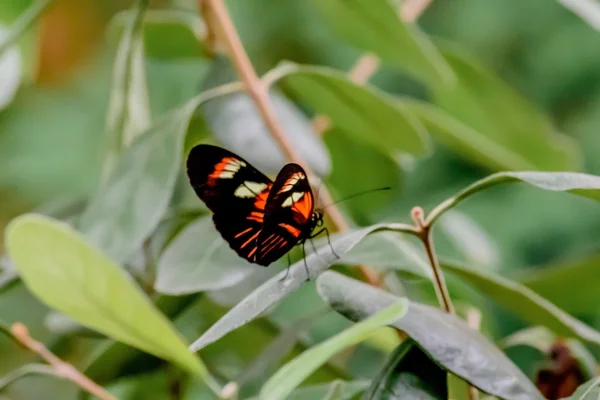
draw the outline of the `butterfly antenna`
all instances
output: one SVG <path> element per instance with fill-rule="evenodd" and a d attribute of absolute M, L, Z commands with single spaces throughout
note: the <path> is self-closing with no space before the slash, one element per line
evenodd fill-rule
<path fill-rule="evenodd" d="M 322 208 L 323 209 L 324 209 L 330 206 L 359 196 L 370 193 L 375 192 L 389 190 L 392 188 L 390 187 L 382 187 L 380 188 L 372 189 L 357 193 L 354 194 L 341 199 L 339 199 L 332 203 Z"/>

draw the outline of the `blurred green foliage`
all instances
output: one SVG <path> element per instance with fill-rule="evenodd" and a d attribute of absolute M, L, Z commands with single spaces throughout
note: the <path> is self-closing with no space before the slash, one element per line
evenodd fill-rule
<path fill-rule="evenodd" d="M 227 4 L 244 45 L 259 74 L 281 67 L 273 97 L 281 96 L 277 110 L 311 164 L 337 198 L 377 186 L 390 185 L 394 190 L 339 205 L 354 225 L 409 220 L 409 210 L 417 204 L 428 210 L 473 182 L 500 170 L 578 171 L 600 176 L 600 33 L 554 1 L 435 0 L 418 21 L 419 30 L 395 24 L 386 2 L 377 23 L 364 23 L 339 1 L 328 1 L 329 9 L 317 0 L 227 0 Z M 198 40 L 206 33 L 193 0 L 152 0 L 142 38 L 149 108 L 157 142 L 143 136 L 124 157 L 113 179 L 103 180 L 105 154 L 111 139 L 106 127 L 116 57 L 132 1 L 56 0 L 17 43 L 22 58 L 20 87 L 11 103 L 0 111 L 0 228 L 25 211 L 36 210 L 73 223 L 141 283 L 158 278 L 152 299 L 191 343 L 254 288 L 272 271 L 235 272 L 248 264 L 232 265 L 232 272 L 213 267 L 232 264 L 230 254 L 211 254 L 201 279 L 214 279 L 206 284 L 192 284 L 194 260 L 218 238 L 211 230 L 188 255 L 178 251 L 195 242 L 189 232 L 209 219 L 187 225 L 206 211 L 193 194 L 182 171 L 183 157 L 177 150 L 203 140 L 237 143 L 245 125 L 255 139 L 254 158 L 263 146 L 274 147 L 247 99 L 239 93 L 225 96 L 203 107 L 173 111 L 216 83 L 215 73 L 232 74 Z M 487 189 L 465 203 L 434 233 L 440 258 L 511 278 L 523 284 L 496 286 L 475 273 L 449 268 L 450 291 L 460 304 L 475 304 L 483 314 L 483 333 L 494 341 L 533 324 L 555 324 L 556 312 L 520 310 L 522 298 L 540 305 L 532 289 L 595 329 L 600 329 L 598 308 L 600 207 L 587 199 L 539 190 L 523 184 Z M 168 399 L 175 390 L 183 400 L 210 397 L 204 384 L 183 379 L 173 367 L 109 339 L 60 332 L 48 326 L 50 311 L 17 280 L 0 286 L 0 321 L 25 323 L 34 336 L 122 398 Z M 236 378 L 292 322 L 315 315 L 324 305 L 312 282 L 284 299 L 268 318 L 255 321 L 199 352 L 210 371 L 222 381 Z M 346 399 L 368 387 L 368 382 L 385 363 L 389 336 L 338 355 L 306 381 L 314 385 L 341 379 L 353 382 L 300 389 L 291 398 L 313 398 L 337 391 Z M 413 244 L 392 244 L 369 238 L 346 257 L 347 264 L 372 263 L 380 269 L 395 269 L 399 294 L 428 304 L 436 301 L 423 266 L 423 253 Z M 299 333 L 267 370 L 272 374 L 276 366 L 350 326 L 348 320 L 330 312 Z M 77 391 L 71 383 L 44 376 L 30 376 L 17 381 L 0 394 L 19 399 L 76 399 Z M 366 90 L 352 85 L 343 77 L 363 50 L 370 50 L 382 57 L 382 65 Z M 35 358 L 0 335 L 0 377 Z M 33 2 L 26 0 L 0 1 L 0 26 L 9 27 Z M 309 118 L 327 111 L 336 125 L 319 140 L 310 137 Z M 508 351 L 508 355 L 532 379 L 542 356 Z M 136 225 L 127 218 L 164 202 L 165 209 Z M 432 40 L 398 55 L 394 51 L 405 38 Z M 241 393 L 255 396 L 267 375 L 251 379 Z M 563 321 L 567 333 L 584 341 L 595 341 Z M 281 61 L 296 62 L 301 73 L 287 75 Z M 275 150 L 265 157 L 265 169 L 283 159 Z M 199 292 L 188 302 L 165 295 Z M 0 282 L 13 271 L 1 261 Z M 409 143 L 388 128 L 392 126 L 413 138 Z M 163 8 L 173 11 L 168 19 L 152 13 Z M 497 289 L 499 306 L 484 295 Z M 159 182 L 161 196 L 148 200 Z M 157 159 L 167 160 L 152 172 Z M 125 188 L 117 198 L 113 187 Z M 590 347 L 591 354 L 600 355 L 597 347 Z"/>

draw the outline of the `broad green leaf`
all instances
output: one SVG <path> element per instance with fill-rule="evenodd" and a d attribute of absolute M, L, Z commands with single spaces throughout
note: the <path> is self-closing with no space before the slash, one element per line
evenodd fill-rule
<path fill-rule="evenodd" d="M 519 157 L 530 165 L 513 164 L 510 169 L 547 170 L 551 171 L 572 170 L 579 168 L 579 157 L 575 144 L 570 138 L 558 133 L 549 118 L 538 108 L 503 82 L 464 50 L 450 45 L 440 43 L 439 47 L 447 61 L 458 76 L 459 83 L 451 87 L 442 85 L 432 88 L 434 102 L 449 114 L 474 130 L 485 134 L 489 142 L 497 144 L 500 149 L 505 149 L 507 154 L 498 153 L 494 156 L 503 158 L 512 153 L 516 162 Z M 458 138 L 454 136 L 453 141 L 458 145 Z M 478 142 L 486 143 L 485 139 L 479 138 Z M 459 139 L 461 145 L 465 145 L 464 139 Z M 488 152 L 487 157 L 492 153 Z"/>
<path fill-rule="evenodd" d="M 325 245 L 319 248 L 317 253 L 311 253 L 291 266 L 288 271 L 281 271 L 253 291 L 235 306 L 190 346 L 191 350 L 195 352 L 216 341 L 230 332 L 250 322 L 259 316 L 270 307 L 276 304 L 282 299 L 299 288 L 309 278 L 313 278 L 327 269 L 336 259 L 329 246 Z M 332 246 L 338 255 L 342 256 L 360 242 L 369 234 L 376 231 L 393 229 L 393 225 L 373 225 L 373 226 L 333 235 L 331 239 Z M 311 276 L 307 276 L 305 265 L 307 266 Z"/>
<path fill-rule="evenodd" d="M 241 258 L 232 250 L 215 228 L 211 216 L 205 216 L 191 223 L 181 231 L 163 252 L 158 262 L 155 289 L 161 293 L 175 295 L 227 288 L 244 280 L 257 269 L 262 267 L 252 264 Z"/>
<path fill-rule="evenodd" d="M 598 400 L 600 397 L 600 378 L 596 377 L 587 382 L 579 387 L 572 396 L 566 398 L 561 399 L 563 400 Z"/>
<path fill-rule="evenodd" d="M 223 146 L 240 155 L 265 174 L 275 176 L 288 161 L 262 120 L 252 99 L 245 93 L 240 92 L 224 96 L 203 106 L 202 112 L 215 137 Z M 280 123 L 287 138 L 301 158 L 308 164 L 316 175 L 321 177 L 329 175 L 331 171 L 331 163 L 327 149 L 312 127 L 308 118 L 300 111 L 298 107 L 284 96 L 278 90 L 273 88 L 269 93 L 273 109 Z M 229 59 L 218 57 L 213 63 L 203 86 L 206 89 L 236 80 L 236 74 Z"/>
<path fill-rule="evenodd" d="M 469 328 L 463 320 L 432 307 L 410 301 L 408 312 L 404 317 L 392 325 L 403 331 L 418 343 L 422 350 L 441 367 L 469 382 L 483 391 L 507 400 L 519 400 L 544 399 L 535 387 L 519 368 L 515 365 L 496 347 L 477 331 Z M 381 290 L 331 271 L 327 271 L 318 278 L 317 287 L 323 299 L 341 314 L 354 321 L 363 320 L 396 302 L 398 298 Z"/>
<path fill-rule="evenodd" d="M 201 104 L 219 96 L 239 90 L 239 85 L 228 85 L 209 90 L 192 99 L 188 103 L 164 116 L 130 146 L 120 158 L 110 179 L 92 199 L 78 221 L 79 230 L 85 233 L 90 240 L 117 262 L 122 262 L 131 257 L 150 233 L 155 229 L 168 206 L 183 162 L 183 151 L 185 138 L 197 110 Z"/>
<path fill-rule="evenodd" d="M 374 334 L 381 327 L 392 324 L 405 315 L 408 302 L 405 298 L 400 300 L 396 303 L 343 331 L 331 338 L 313 347 L 279 369 L 261 389 L 260 400 L 275 400 L 284 398 L 305 379 L 313 372 L 335 354 L 345 348 L 358 344 Z"/>
<path fill-rule="evenodd" d="M 0 53 L 0 76 L 2 77 L 0 80 L 0 111 L 8 106 L 12 101 L 21 83 L 21 63 L 22 61 L 20 48 L 16 47 L 11 47 Z M 3 41 L 8 37 L 9 33 L 7 29 L 0 25 L 0 46 L 2 46 Z"/>
<path fill-rule="evenodd" d="M 301 101 L 306 104 L 316 113 L 323 114 L 331 118 L 332 124 L 355 139 L 370 143 L 385 152 L 392 154 L 400 152 L 415 155 L 428 154 L 430 145 L 426 130 L 417 117 L 391 96 L 370 85 L 362 86 L 352 82 L 346 74 L 327 67 L 305 66 L 286 62 L 266 74 L 263 79 L 269 85 L 277 83 L 290 92 Z"/>
<path fill-rule="evenodd" d="M 149 0 L 138 0 L 135 4 L 135 12 L 131 13 L 126 23 L 125 30 L 118 47 L 113 68 L 113 72 L 110 96 L 107 113 L 106 128 L 109 143 L 104 166 L 104 178 L 108 180 L 123 149 L 129 147 L 136 137 L 147 129 L 151 123 L 149 100 L 144 61 L 143 45 L 142 40 L 144 15 L 148 6 Z"/>
<path fill-rule="evenodd" d="M 389 0 L 316 0 L 315 4 L 326 18 L 329 25 L 352 44 L 363 50 L 374 53 L 391 65 L 404 70 L 428 84 L 446 85 L 455 83 L 456 78 L 451 68 L 427 37 L 416 26 L 402 21 L 398 13 Z"/>
<path fill-rule="evenodd" d="M 383 368 L 373 380 L 370 389 L 365 392 L 361 400 L 395 400 L 408 399 L 433 400 L 448 400 L 447 373 L 428 357 L 416 344 L 413 339 L 405 339 L 391 355 Z"/>
<path fill-rule="evenodd" d="M 182 338 L 165 316 L 155 309 L 152 303 L 124 271 L 87 243 L 80 235 L 67 225 L 39 215 L 23 215 L 12 221 L 6 229 L 6 245 L 9 253 L 24 282 L 31 292 L 50 306 L 88 327 L 144 351 L 174 363 L 186 370 L 204 379 L 218 391 L 218 385 L 212 379 L 203 363 L 188 350 Z"/>
<path fill-rule="evenodd" d="M 435 208 L 427 218 L 429 222 L 433 222 L 445 212 L 455 207 L 461 202 L 474 194 L 487 188 L 498 184 L 519 182 L 526 183 L 538 188 L 550 191 L 555 191 L 566 192 L 595 200 L 600 202 L 600 177 L 582 173 L 560 172 L 533 172 L 525 171 L 523 172 L 503 172 L 494 174 L 474 183 L 461 191 L 454 196 L 446 200 Z"/>
<path fill-rule="evenodd" d="M 403 172 L 397 162 L 387 153 L 369 144 L 358 142 L 341 131 L 333 128 L 324 135 L 324 140 L 330 152 L 333 167 L 332 172 L 327 179 L 328 188 L 333 191 L 336 199 L 342 199 L 367 190 L 389 187 L 391 190 L 369 193 L 349 200 L 338 205 L 348 210 L 358 224 L 368 224 L 377 219 L 377 212 L 397 202 L 402 191 Z"/>
<path fill-rule="evenodd" d="M 146 12 L 143 23 L 143 40 L 145 57 L 163 60 L 189 58 L 198 58 L 206 55 L 203 42 L 205 34 L 204 22 L 197 14 L 187 11 L 171 9 L 151 9 Z M 116 36 L 121 34 L 131 16 L 132 12 L 128 10 L 119 13 L 114 16 L 109 27 L 110 33 Z"/>
<path fill-rule="evenodd" d="M 506 348 L 516 346 L 527 346 L 532 347 L 545 354 L 550 354 L 553 344 L 560 343 L 565 346 L 570 350 L 572 355 L 578 362 L 585 375 L 584 379 L 589 379 L 596 375 L 596 367 L 597 363 L 593 354 L 579 341 L 571 338 L 565 339 L 557 335 L 545 327 L 539 326 L 535 326 L 515 332 L 502 340 L 499 345 Z"/>
<path fill-rule="evenodd" d="M 600 277 L 600 255 L 594 255 L 590 257 L 548 266 L 516 276 L 518 281 L 541 296 L 546 298 L 559 307 L 568 312 L 576 314 L 597 315 L 598 311 L 597 305 L 600 300 L 600 293 L 598 289 L 598 281 Z M 565 288 L 577 288 L 577 290 L 565 290 Z"/>
<path fill-rule="evenodd" d="M 483 293 L 521 318 L 531 324 L 545 326 L 557 334 L 575 337 L 587 342 L 600 346 L 600 333 L 589 326 L 568 314 L 547 300 L 521 284 L 486 272 L 447 263 L 443 264 L 443 269 L 475 287 Z"/>

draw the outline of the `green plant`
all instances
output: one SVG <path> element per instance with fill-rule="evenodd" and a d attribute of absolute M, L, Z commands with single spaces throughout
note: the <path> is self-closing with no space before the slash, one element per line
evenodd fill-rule
<path fill-rule="evenodd" d="M 479 252 L 489 243 L 484 234 L 453 209 L 463 202 L 500 184 L 519 183 L 549 192 L 566 192 L 596 203 L 600 200 L 600 176 L 580 172 L 580 150 L 573 139 L 557 132 L 546 112 L 511 88 L 457 43 L 429 37 L 413 23 L 429 2 L 405 0 L 397 12 L 388 0 L 318 0 L 309 7 L 346 43 L 366 52 L 349 73 L 334 67 L 283 61 L 259 76 L 248 54 L 252 46 L 242 43 L 223 0 L 202 0 L 185 11 L 159 4 L 151 8 L 148 0 L 137 0 L 131 9 L 113 15 L 107 36 L 117 38 L 104 133 L 108 147 L 96 176 L 98 184 L 84 199 L 14 217 L 5 230 L 6 257 L 1 260 L 0 297 L 21 284 L 53 311 L 45 310 L 47 337 L 38 340 L 13 316 L 0 323 L 1 333 L 41 356 L 49 365 L 24 360 L 0 378 L 0 393 L 32 374 L 63 378 L 101 399 L 249 399 L 395 399 L 476 399 L 481 393 L 503 399 L 544 399 L 538 384 L 511 359 L 508 347 L 528 346 L 550 355 L 553 344 L 564 343 L 582 382 L 571 399 L 592 399 L 599 387 L 595 369 L 600 333 L 594 326 L 597 274 L 594 262 L 555 267 L 547 275 L 534 272 L 509 279 L 490 269 L 498 261 Z M 320 189 L 319 198 L 324 205 L 378 183 L 393 185 L 393 190 L 326 208 L 337 259 L 323 238 L 315 241 L 316 250 L 303 259 L 296 253 L 288 272 L 279 263 L 265 270 L 239 259 L 213 228 L 211 217 L 188 185 L 183 168 L 189 148 L 200 142 L 219 142 L 271 175 L 285 162 L 300 162 Z M 403 197 L 401 186 L 411 186 L 407 165 L 434 156 L 448 150 L 491 173 L 438 203 L 427 213 Z M 197 58 L 208 65 L 200 93 L 187 93 L 180 104 L 156 106 L 150 58 L 162 66 Z M 425 93 L 413 96 L 395 94 L 366 82 L 381 66 L 407 74 Z M 546 327 L 519 333 L 497 343 L 494 327 L 479 324 L 493 319 L 488 298 L 528 325 Z M 0 45 L 0 56 L 14 45 L 50 2 L 38 0 L 15 21 Z M 564 278 L 587 288 L 572 298 L 561 286 Z M 82 347 L 77 357 L 61 346 L 61 341 Z M 305 263 L 316 280 L 306 281 Z"/>

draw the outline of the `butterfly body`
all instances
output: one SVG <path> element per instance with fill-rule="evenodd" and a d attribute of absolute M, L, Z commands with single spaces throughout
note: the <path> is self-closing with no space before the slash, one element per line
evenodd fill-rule
<path fill-rule="evenodd" d="M 313 230 L 323 224 L 323 213 L 319 210 L 315 210 L 313 194 L 305 172 L 302 167 L 294 163 L 285 165 L 273 182 L 242 158 L 222 148 L 215 146 L 202 144 L 193 148 L 188 156 L 187 171 L 190 182 L 196 193 L 212 212 L 215 227 L 238 255 L 253 263 L 267 266 L 289 252 L 296 244 L 301 243 L 312 237 Z"/>

